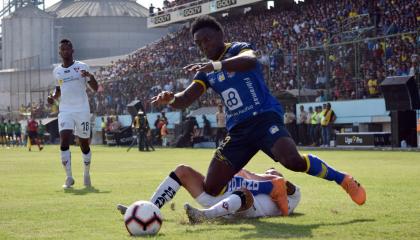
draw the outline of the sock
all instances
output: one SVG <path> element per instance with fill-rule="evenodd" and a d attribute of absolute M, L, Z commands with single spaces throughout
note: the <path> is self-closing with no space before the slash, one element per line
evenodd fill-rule
<path fill-rule="evenodd" d="M 269 195 L 273 189 L 273 185 L 271 181 L 267 180 L 268 181 L 259 181 L 246 179 L 242 177 L 238 176 L 234 176 L 228 183 L 226 187 L 226 191 L 224 192 L 233 192 L 243 187 L 249 190 L 254 196 L 260 194 L 265 194 Z"/>
<path fill-rule="evenodd" d="M 87 154 L 83 153 L 82 152 L 82 156 L 84 164 L 84 175 L 89 175 L 91 160 L 91 152 L 90 150 Z"/>
<path fill-rule="evenodd" d="M 150 201 L 160 208 L 161 208 L 174 197 L 176 193 L 179 189 L 181 185 L 182 185 L 180 180 L 174 172 L 171 172 L 169 176 L 160 184 L 152 196 Z"/>
<path fill-rule="evenodd" d="M 316 156 L 311 154 L 303 155 L 303 156 L 307 163 L 307 168 L 306 173 L 310 175 L 322 178 L 330 181 L 334 181 L 338 184 L 341 184 L 345 176 L 344 174 L 336 170 L 320 159 Z"/>
<path fill-rule="evenodd" d="M 61 151 L 61 158 L 62 164 L 66 172 L 66 176 L 68 177 L 72 177 L 71 162 L 71 152 L 68 150 L 64 150 L 66 151 Z"/>
<path fill-rule="evenodd" d="M 210 219 L 219 217 L 234 213 L 240 209 L 242 205 L 242 201 L 241 197 L 236 194 L 233 193 L 226 198 L 216 204 L 208 209 L 204 209 L 202 210 L 205 216 Z"/>
<path fill-rule="evenodd" d="M 210 195 L 203 191 L 195 200 L 204 208 L 208 208 L 214 205 L 223 199 L 227 197 L 232 194 L 231 192 L 227 192 L 222 195 L 215 197 Z"/>

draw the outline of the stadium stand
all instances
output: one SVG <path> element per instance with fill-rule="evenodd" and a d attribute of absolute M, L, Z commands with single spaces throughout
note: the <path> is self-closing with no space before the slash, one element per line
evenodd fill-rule
<path fill-rule="evenodd" d="M 265 71 L 270 88 L 275 92 L 299 88 L 318 89 L 327 89 L 327 100 L 354 99 L 376 97 L 380 95 L 378 84 L 388 75 L 413 75 L 419 72 L 418 51 L 420 40 L 417 30 L 420 19 L 420 2 L 413 0 L 387 1 L 382 0 L 368 1 L 347 1 L 331 0 L 327 1 L 308 1 L 298 4 L 294 10 L 284 10 L 277 8 L 266 10 L 254 10 L 240 16 L 230 16 L 220 19 L 226 29 L 226 38 L 230 41 L 248 41 L 254 44 Z M 126 104 L 137 98 L 142 101 L 146 100 L 162 89 L 175 91 L 185 88 L 191 78 L 182 71 L 183 66 L 192 62 L 200 61 L 200 54 L 192 42 L 188 27 L 184 26 L 177 32 L 166 36 L 158 41 L 138 50 L 125 59 L 121 59 L 96 72 L 100 85 L 99 93 L 91 96 L 92 111 L 98 114 L 120 114 L 124 112 Z M 363 29 L 368 29 L 364 38 L 369 40 L 359 41 L 356 48 L 354 44 L 340 45 L 331 48 L 327 55 L 323 52 L 308 51 L 312 48 L 321 47 L 327 44 L 333 45 L 351 39 L 356 39 L 350 35 L 360 33 Z M 207 93 L 200 102 L 199 106 L 215 106 L 218 102 L 213 93 Z M 356 51 L 360 52 L 358 62 L 354 61 Z M 351 29 L 350 34 L 338 34 L 348 29 Z M 330 81 L 326 81 L 328 74 Z M 405 35 L 398 33 L 410 33 Z"/>

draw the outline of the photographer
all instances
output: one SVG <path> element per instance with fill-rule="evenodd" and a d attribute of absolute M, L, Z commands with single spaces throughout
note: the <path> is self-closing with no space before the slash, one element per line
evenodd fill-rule
<path fill-rule="evenodd" d="M 139 151 L 149 151 L 149 147 L 153 149 L 154 151 L 153 146 L 151 146 L 147 138 L 147 134 L 149 130 L 149 124 L 146 116 L 143 111 L 139 111 L 137 115 L 135 117 L 133 121 L 132 127 L 134 128 L 135 132 L 134 134 L 137 134 L 137 138 Z"/>

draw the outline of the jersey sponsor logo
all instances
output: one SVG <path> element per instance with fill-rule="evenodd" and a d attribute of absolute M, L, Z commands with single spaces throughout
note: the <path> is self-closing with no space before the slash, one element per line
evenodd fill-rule
<path fill-rule="evenodd" d="M 225 104 L 228 108 L 231 112 L 232 111 L 239 108 L 243 106 L 243 103 L 237 90 L 233 88 L 229 88 L 221 93 L 223 100 Z"/>
<path fill-rule="evenodd" d="M 202 12 L 202 9 L 201 5 L 199 6 L 197 6 L 189 8 L 183 10 L 183 16 L 185 17 L 192 16 L 198 14 Z"/>
<path fill-rule="evenodd" d="M 269 131 L 273 136 L 276 132 L 280 131 L 279 130 L 278 126 L 274 125 L 270 127 Z"/>
<path fill-rule="evenodd" d="M 237 1 L 235 0 L 218 0 L 216 3 L 216 7 L 217 9 L 226 7 L 230 6 L 238 4 L 237 3 Z"/>
<path fill-rule="evenodd" d="M 64 70 L 64 73 L 70 73 L 70 70 Z"/>
<path fill-rule="evenodd" d="M 227 72 L 228 79 L 229 78 L 233 78 L 235 76 L 236 72 Z"/>

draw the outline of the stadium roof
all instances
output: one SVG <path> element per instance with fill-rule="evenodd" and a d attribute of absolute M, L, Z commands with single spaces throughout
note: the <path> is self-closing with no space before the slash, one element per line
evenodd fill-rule
<path fill-rule="evenodd" d="M 142 6 L 133 0 L 63 0 L 59 2 L 46 9 L 47 12 L 54 13 L 56 14 L 58 18 L 84 17 L 93 16 L 109 16 L 113 17 L 118 16 L 143 17 L 148 17 L 149 13 L 148 9 Z"/>

